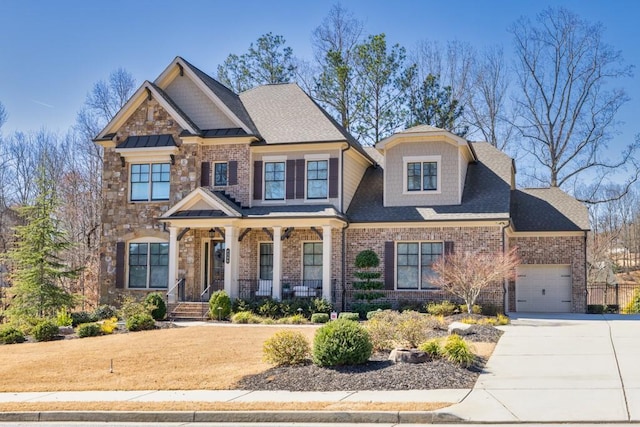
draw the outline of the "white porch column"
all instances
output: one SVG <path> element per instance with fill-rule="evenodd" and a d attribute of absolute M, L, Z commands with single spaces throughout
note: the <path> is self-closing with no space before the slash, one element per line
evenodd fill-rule
<path fill-rule="evenodd" d="M 235 298 L 239 296 L 238 281 L 239 261 L 239 243 L 237 239 L 237 228 L 228 225 L 225 230 L 224 279 L 224 287 L 225 291 L 231 298 Z"/>
<path fill-rule="evenodd" d="M 272 298 L 279 300 L 282 294 L 281 290 L 282 274 L 282 239 L 281 241 L 282 230 L 280 226 L 275 226 L 273 229 L 273 263 Z"/>
<path fill-rule="evenodd" d="M 168 288 L 169 292 L 168 297 L 168 301 L 171 303 L 177 302 L 178 290 L 175 286 L 178 279 L 177 277 L 178 265 L 178 254 L 177 227 L 168 227 L 169 233 L 169 254 L 168 277 Z"/>
<path fill-rule="evenodd" d="M 323 229 L 323 267 L 322 290 L 322 297 L 328 301 L 331 301 L 331 277 L 332 267 L 331 263 L 332 257 L 332 226 L 326 225 L 322 227 Z"/>

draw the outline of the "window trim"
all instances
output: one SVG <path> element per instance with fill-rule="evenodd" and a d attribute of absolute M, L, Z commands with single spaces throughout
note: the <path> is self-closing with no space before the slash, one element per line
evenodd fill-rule
<path fill-rule="evenodd" d="M 263 183 L 263 194 L 262 201 L 268 203 L 286 203 L 286 189 L 287 167 L 287 161 L 286 157 L 273 157 L 263 157 L 262 161 L 263 163 L 262 181 Z M 283 197 L 276 199 L 269 199 L 266 197 L 267 193 L 267 182 L 266 178 L 267 170 L 267 164 L 271 163 L 280 163 L 284 165 L 283 177 L 282 181 L 276 181 L 278 182 L 282 182 L 282 189 Z"/>
<path fill-rule="evenodd" d="M 305 182 L 305 200 L 313 202 L 320 201 L 326 201 L 329 197 L 329 157 L 315 158 L 312 157 L 308 158 L 305 155 L 305 174 L 304 178 Z M 309 171 L 308 166 L 310 162 L 320 162 L 323 161 L 326 163 L 326 179 L 324 180 L 325 184 L 325 197 L 309 197 Z"/>
<path fill-rule="evenodd" d="M 403 168 L 402 172 L 403 176 L 403 195 L 424 195 L 441 194 L 442 190 L 441 186 L 442 184 L 442 175 L 441 168 L 442 160 L 440 155 L 434 155 L 430 156 L 409 156 L 403 157 Z M 423 163 L 434 162 L 436 163 L 436 190 L 408 190 L 408 163 L 420 163 L 421 165 L 420 172 L 421 170 L 421 188 L 423 188 L 423 178 L 424 180 Z"/>
<path fill-rule="evenodd" d="M 129 174 L 128 179 L 129 193 L 128 198 L 130 203 L 150 203 L 169 202 L 171 195 L 171 162 L 136 162 L 134 163 L 130 163 L 128 168 Z M 153 183 L 156 182 L 152 180 L 153 173 L 153 165 L 168 165 L 169 169 L 169 181 L 157 181 L 160 182 L 166 182 L 169 187 L 168 196 L 167 198 L 159 198 L 157 199 L 153 198 Z M 147 199 L 133 199 L 133 181 L 132 183 L 133 174 L 132 170 L 134 166 L 142 166 L 145 165 L 149 166 L 147 186 Z"/>
<path fill-rule="evenodd" d="M 400 240 L 394 242 L 394 290 L 399 291 L 438 291 L 442 289 L 434 286 L 423 287 L 422 280 L 422 243 L 439 243 L 441 246 L 441 256 L 445 255 L 445 240 Z M 399 255 L 398 244 L 408 244 L 412 243 L 418 243 L 418 288 L 398 288 L 398 274 L 399 270 L 398 265 L 398 257 Z"/>
<path fill-rule="evenodd" d="M 301 242 L 301 273 L 300 277 L 303 284 L 305 281 L 305 268 L 304 257 L 305 253 L 304 250 L 305 244 L 320 244 L 322 249 L 322 256 L 324 257 L 324 248 L 322 240 L 305 240 Z M 323 262 L 321 265 L 323 273 L 325 267 Z M 322 281 L 322 277 L 319 279 L 308 279 L 311 280 L 318 280 Z"/>
<path fill-rule="evenodd" d="M 229 186 L 229 162 L 227 161 L 214 161 L 213 164 L 212 173 L 212 177 L 213 187 L 225 187 Z M 216 181 L 216 169 L 217 165 L 222 165 L 220 164 L 224 164 L 226 165 L 226 169 L 225 184 L 217 184 Z"/>
<path fill-rule="evenodd" d="M 257 280 L 273 280 L 273 264 L 275 257 L 274 249 L 274 245 L 273 241 L 269 241 L 265 240 L 263 241 L 258 241 L 257 254 L 257 268 L 256 275 Z M 261 248 L 263 244 L 271 244 L 272 246 L 272 254 L 271 252 L 272 260 L 272 278 L 270 279 L 261 279 L 260 275 L 261 273 Z"/>
<path fill-rule="evenodd" d="M 148 248 L 147 255 L 147 262 L 146 266 L 147 272 L 146 276 L 145 287 L 130 287 L 130 244 L 147 244 L 147 248 L 151 244 L 157 243 L 162 244 L 166 244 L 169 250 L 170 241 L 156 237 L 140 237 L 142 238 L 137 238 L 126 241 L 125 250 L 125 272 L 126 284 L 125 288 L 129 290 L 146 291 L 156 291 L 170 288 L 169 287 L 168 279 L 165 287 L 150 287 L 150 276 L 151 272 L 150 265 L 150 260 L 151 252 Z M 167 269 L 168 269 L 172 259 L 168 258 Z"/>

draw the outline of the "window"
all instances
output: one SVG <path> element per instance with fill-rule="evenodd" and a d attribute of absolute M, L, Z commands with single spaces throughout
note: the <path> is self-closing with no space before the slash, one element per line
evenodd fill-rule
<path fill-rule="evenodd" d="M 317 287 L 321 284 L 323 276 L 323 268 L 322 264 L 323 254 L 323 242 L 307 242 L 303 244 L 303 280 L 309 287 Z"/>
<path fill-rule="evenodd" d="M 431 268 L 434 262 L 443 255 L 443 242 L 402 242 L 397 244 L 397 289 L 427 289 L 434 288 L 431 284 L 431 280 L 435 274 Z"/>
<path fill-rule="evenodd" d="M 259 275 L 259 280 L 273 280 L 273 243 L 260 243 Z"/>
<path fill-rule="evenodd" d="M 265 189 L 264 200 L 284 200 L 285 196 L 285 162 L 266 162 L 264 175 Z"/>
<path fill-rule="evenodd" d="M 141 289 L 152 288 L 167 288 L 168 282 L 169 243 L 145 243 L 129 243 L 129 288 Z"/>
<path fill-rule="evenodd" d="M 407 191 L 433 191 L 437 190 L 437 162 L 411 162 L 407 164 Z"/>
<path fill-rule="evenodd" d="M 228 164 L 225 162 L 219 162 L 214 164 L 214 186 L 228 186 Z"/>
<path fill-rule="evenodd" d="M 170 176 L 170 163 L 159 163 L 157 164 L 131 164 L 131 201 L 144 201 L 169 200 Z"/>
<path fill-rule="evenodd" d="M 328 160 L 315 160 L 313 161 L 307 161 L 307 199 L 327 199 L 328 179 Z"/>

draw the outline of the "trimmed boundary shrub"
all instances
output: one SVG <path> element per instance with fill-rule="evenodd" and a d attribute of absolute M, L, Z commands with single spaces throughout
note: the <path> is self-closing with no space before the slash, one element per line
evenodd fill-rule
<path fill-rule="evenodd" d="M 213 293 L 210 298 L 209 303 L 209 315 L 211 319 L 217 320 L 221 320 L 226 319 L 230 316 L 231 312 L 231 301 L 229 296 L 224 290 L 220 290 Z"/>
<path fill-rule="evenodd" d="M 26 340 L 24 334 L 20 330 L 16 328 L 11 326 L 7 326 L 0 329 L 0 342 L 7 344 L 12 344 L 21 343 Z"/>
<path fill-rule="evenodd" d="M 77 334 L 79 338 L 92 337 L 101 335 L 102 331 L 100 325 L 96 323 L 85 323 L 77 326 Z"/>
<path fill-rule="evenodd" d="M 325 313 L 313 313 L 311 316 L 311 323 L 327 323 L 330 319 L 330 318 L 329 314 Z"/>
<path fill-rule="evenodd" d="M 135 314 L 131 316 L 127 319 L 125 324 L 127 329 L 132 332 L 138 331 L 149 330 L 155 329 L 155 322 L 152 316 L 146 313 L 140 314 Z"/>
<path fill-rule="evenodd" d="M 145 305 L 151 310 L 150 313 L 154 320 L 162 320 L 165 318 L 167 310 L 166 304 L 162 295 L 158 291 L 147 295 L 144 301 Z"/>
<path fill-rule="evenodd" d="M 50 320 L 43 320 L 34 327 L 32 333 L 35 340 L 40 342 L 43 341 L 50 341 L 56 339 L 59 333 L 59 328 L 56 323 Z"/>
<path fill-rule="evenodd" d="M 352 321 L 356 321 L 356 322 L 360 320 L 360 316 L 359 313 L 351 312 L 342 312 L 338 314 L 338 319 L 344 319 Z"/>
<path fill-rule="evenodd" d="M 316 365 L 321 366 L 355 365 L 365 363 L 370 357 L 372 353 L 372 344 L 368 333 L 366 329 L 358 323 L 353 321 L 343 318 L 328 323 L 324 325 L 317 330 L 314 338 L 313 351 L 313 361 Z"/>

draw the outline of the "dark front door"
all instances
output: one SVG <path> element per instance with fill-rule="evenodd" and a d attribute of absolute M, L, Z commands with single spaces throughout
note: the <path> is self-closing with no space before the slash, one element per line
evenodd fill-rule
<path fill-rule="evenodd" d="M 220 290 L 224 290 L 224 275 L 225 253 L 225 245 L 224 241 L 216 240 L 211 240 L 204 243 L 203 266 L 204 273 L 203 282 L 203 292 L 209 289 L 209 290 L 204 297 L 209 298 L 211 293 Z"/>

